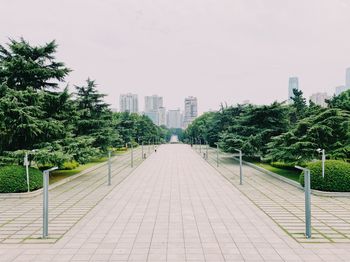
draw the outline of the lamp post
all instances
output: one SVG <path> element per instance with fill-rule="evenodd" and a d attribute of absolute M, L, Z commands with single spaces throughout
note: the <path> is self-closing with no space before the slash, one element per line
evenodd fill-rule
<path fill-rule="evenodd" d="M 294 166 L 298 169 L 302 170 L 304 173 L 304 182 L 305 202 L 305 232 L 306 238 L 311 238 L 311 233 L 312 235 L 311 228 L 311 187 L 310 178 L 311 172 L 310 174 L 310 169 L 305 168 L 298 166 Z"/>
<path fill-rule="evenodd" d="M 242 151 L 237 149 L 235 149 L 238 153 L 239 151 L 239 155 L 240 169 L 240 185 L 244 184 L 243 183 L 243 179 L 242 166 Z"/>
<path fill-rule="evenodd" d="M 217 150 L 216 154 L 217 152 L 216 156 L 217 154 L 217 167 L 219 167 L 219 145 L 220 144 L 216 143 L 217 148 L 216 152 Z"/>
<path fill-rule="evenodd" d="M 144 143 L 142 140 L 141 150 L 142 148 L 142 159 L 145 159 L 144 154 Z"/>
<path fill-rule="evenodd" d="M 199 149 L 200 155 L 202 151 L 201 144 L 201 138 L 199 138 Z"/>
<path fill-rule="evenodd" d="M 316 151 L 319 153 L 322 153 L 322 176 L 324 179 L 325 175 L 325 149 L 318 148 Z"/>
<path fill-rule="evenodd" d="M 48 210 L 49 198 L 48 194 L 49 184 L 49 173 L 59 168 L 57 167 L 53 167 L 53 168 L 46 170 L 43 171 L 43 238 L 47 238 L 48 236 Z"/>
<path fill-rule="evenodd" d="M 134 143 L 130 142 L 131 146 L 131 168 L 133 168 L 133 163 L 134 165 L 133 161 L 134 163 L 133 159 L 134 161 L 133 156 L 133 144 Z"/>
<path fill-rule="evenodd" d="M 108 154 L 108 186 L 112 185 L 111 184 L 111 152 L 109 149 Z"/>
<path fill-rule="evenodd" d="M 206 140 L 206 160 L 208 160 L 208 143 Z"/>

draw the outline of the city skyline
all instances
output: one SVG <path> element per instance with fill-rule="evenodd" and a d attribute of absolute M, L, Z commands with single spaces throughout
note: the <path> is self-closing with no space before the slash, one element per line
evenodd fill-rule
<path fill-rule="evenodd" d="M 24 1 L 12 0 L 4 0 L 7 11 L 0 16 L 0 23 L 6 26 L 0 28 L 0 41 L 3 45 L 11 38 L 16 39 L 22 36 L 32 44 L 40 44 L 56 39 L 58 46 L 57 58 L 74 70 L 66 80 L 72 91 L 75 85 L 81 85 L 89 77 L 96 80 L 100 92 L 108 95 L 105 100 L 114 106 L 116 97 L 121 93 L 137 93 L 140 97 L 150 94 L 161 94 L 167 98 L 167 104 L 170 109 L 182 104 L 182 98 L 192 94 L 200 100 L 199 113 L 220 107 L 220 103 L 234 104 L 248 99 L 255 104 L 267 104 L 277 100 L 281 101 L 286 99 L 286 80 L 289 76 L 297 75 L 306 98 L 317 92 L 333 93 L 335 87 L 343 84 L 344 69 L 350 66 L 349 56 L 350 36 L 347 32 L 350 21 L 350 5 L 348 1 L 338 0 L 320 2 L 316 0 L 304 1 L 300 0 L 290 1 L 285 5 L 282 1 L 272 0 L 264 1 L 224 0 L 217 3 L 207 0 L 199 2 L 192 0 L 168 3 L 140 1 L 68 1 L 50 2 L 42 0 Z M 76 10 L 80 10 L 83 5 L 85 14 L 76 19 Z M 96 16 L 105 18 L 98 20 L 90 20 Z M 54 15 L 46 10 L 55 10 Z M 299 19 L 294 19 L 297 12 Z"/>

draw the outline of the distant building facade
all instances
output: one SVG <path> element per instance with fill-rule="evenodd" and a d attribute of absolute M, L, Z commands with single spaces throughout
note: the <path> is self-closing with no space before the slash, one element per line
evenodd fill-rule
<path fill-rule="evenodd" d="M 121 94 L 119 100 L 119 104 L 120 110 L 121 112 L 138 113 L 138 96 L 135 94 L 128 93 L 126 94 Z"/>
<path fill-rule="evenodd" d="M 346 77 L 345 84 L 346 90 L 350 89 L 350 68 L 347 68 L 346 71 Z"/>
<path fill-rule="evenodd" d="M 181 122 L 181 114 L 180 109 L 175 109 L 177 110 L 168 110 L 167 115 L 167 127 L 170 128 L 180 128 L 182 127 Z"/>
<path fill-rule="evenodd" d="M 288 93 L 288 103 L 293 103 L 293 100 L 292 99 L 294 96 L 293 90 L 295 89 L 299 90 L 299 84 L 298 77 L 291 77 L 289 78 Z"/>
<path fill-rule="evenodd" d="M 197 98 L 192 96 L 185 98 L 185 104 L 183 120 L 183 128 L 187 128 L 189 124 L 191 124 L 194 119 L 198 116 L 198 107 Z"/>
<path fill-rule="evenodd" d="M 159 126 L 164 124 L 164 126 L 166 121 L 165 118 L 165 109 L 163 106 L 163 97 L 157 95 L 154 95 L 150 96 L 145 96 L 145 107 L 144 114 L 148 116 L 152 121 L 155 124 Z"/>
<path fill-rule="evenodd" d="M 335 89 L 335 95 L 337 96 L 346 90 L 347 90 L 346 86 L 342 85 L 341 86 L 337 86 Z"/>
<path fill-rule="evenodd" d="M 319 93 L 321 92 L 313 94 L 310 96 L 310 100 L 316 104 L 322 107 L 327 107 L 327 105 L 326 100 L 331 98 L 330 97 L 327 93 Z"/>

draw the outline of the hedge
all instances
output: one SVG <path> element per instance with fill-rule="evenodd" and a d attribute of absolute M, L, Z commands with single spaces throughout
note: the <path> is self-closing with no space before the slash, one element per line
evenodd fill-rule
<path fill-rule="evenodd" d="M 27 192 L 27 188 L 26 171 L 24 166 L 15 166 L 6 166 L 0 167 L 0 193 L 10 193 Z M 43 183 L 43 177 L 42 172 L 37 169 L 33 168 L 29 168 L 29 172 L 30 190 L 31 191 L 41 188 Z"/>
<path fill-rule="evenodd" d="M 309 168 L 311 173 L 311 188 L 313 189 L 332 192 L 350 192 L 350 163 L 338 160 L 325 160 L 325 178 L 322 177 L 322 161 L 312 162 L 307 164 L 307 168 Z M 300 177 L 300 182 L 303 187 L 304 185 L 304 173 Z"/>

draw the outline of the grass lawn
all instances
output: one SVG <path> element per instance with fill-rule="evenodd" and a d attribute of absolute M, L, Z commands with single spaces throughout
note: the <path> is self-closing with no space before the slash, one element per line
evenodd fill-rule
<path fill-rule="evenodd" d="M 109 159 L 106 157 L 105 157 L 98 159 L 94 159 L 94 160 L 88 163 L 83 165 L 79 165 L 76 169 L 68 170 L 59 170 L 53 171 L 50 175 L 50 184 L 52 184 L 66 178 L 76 174 L 85 170 L 93 166 L 106 161 Z"/>
<path fill-rule="evenodd" d="M 299 182 L 299 180 L 300 172 L 298 171 L 288 170 L 274 167 L 266 163 L 254 162 L 254 164 L 263 168 L 267 170 L 282 176 L 289 179 Z"/>

